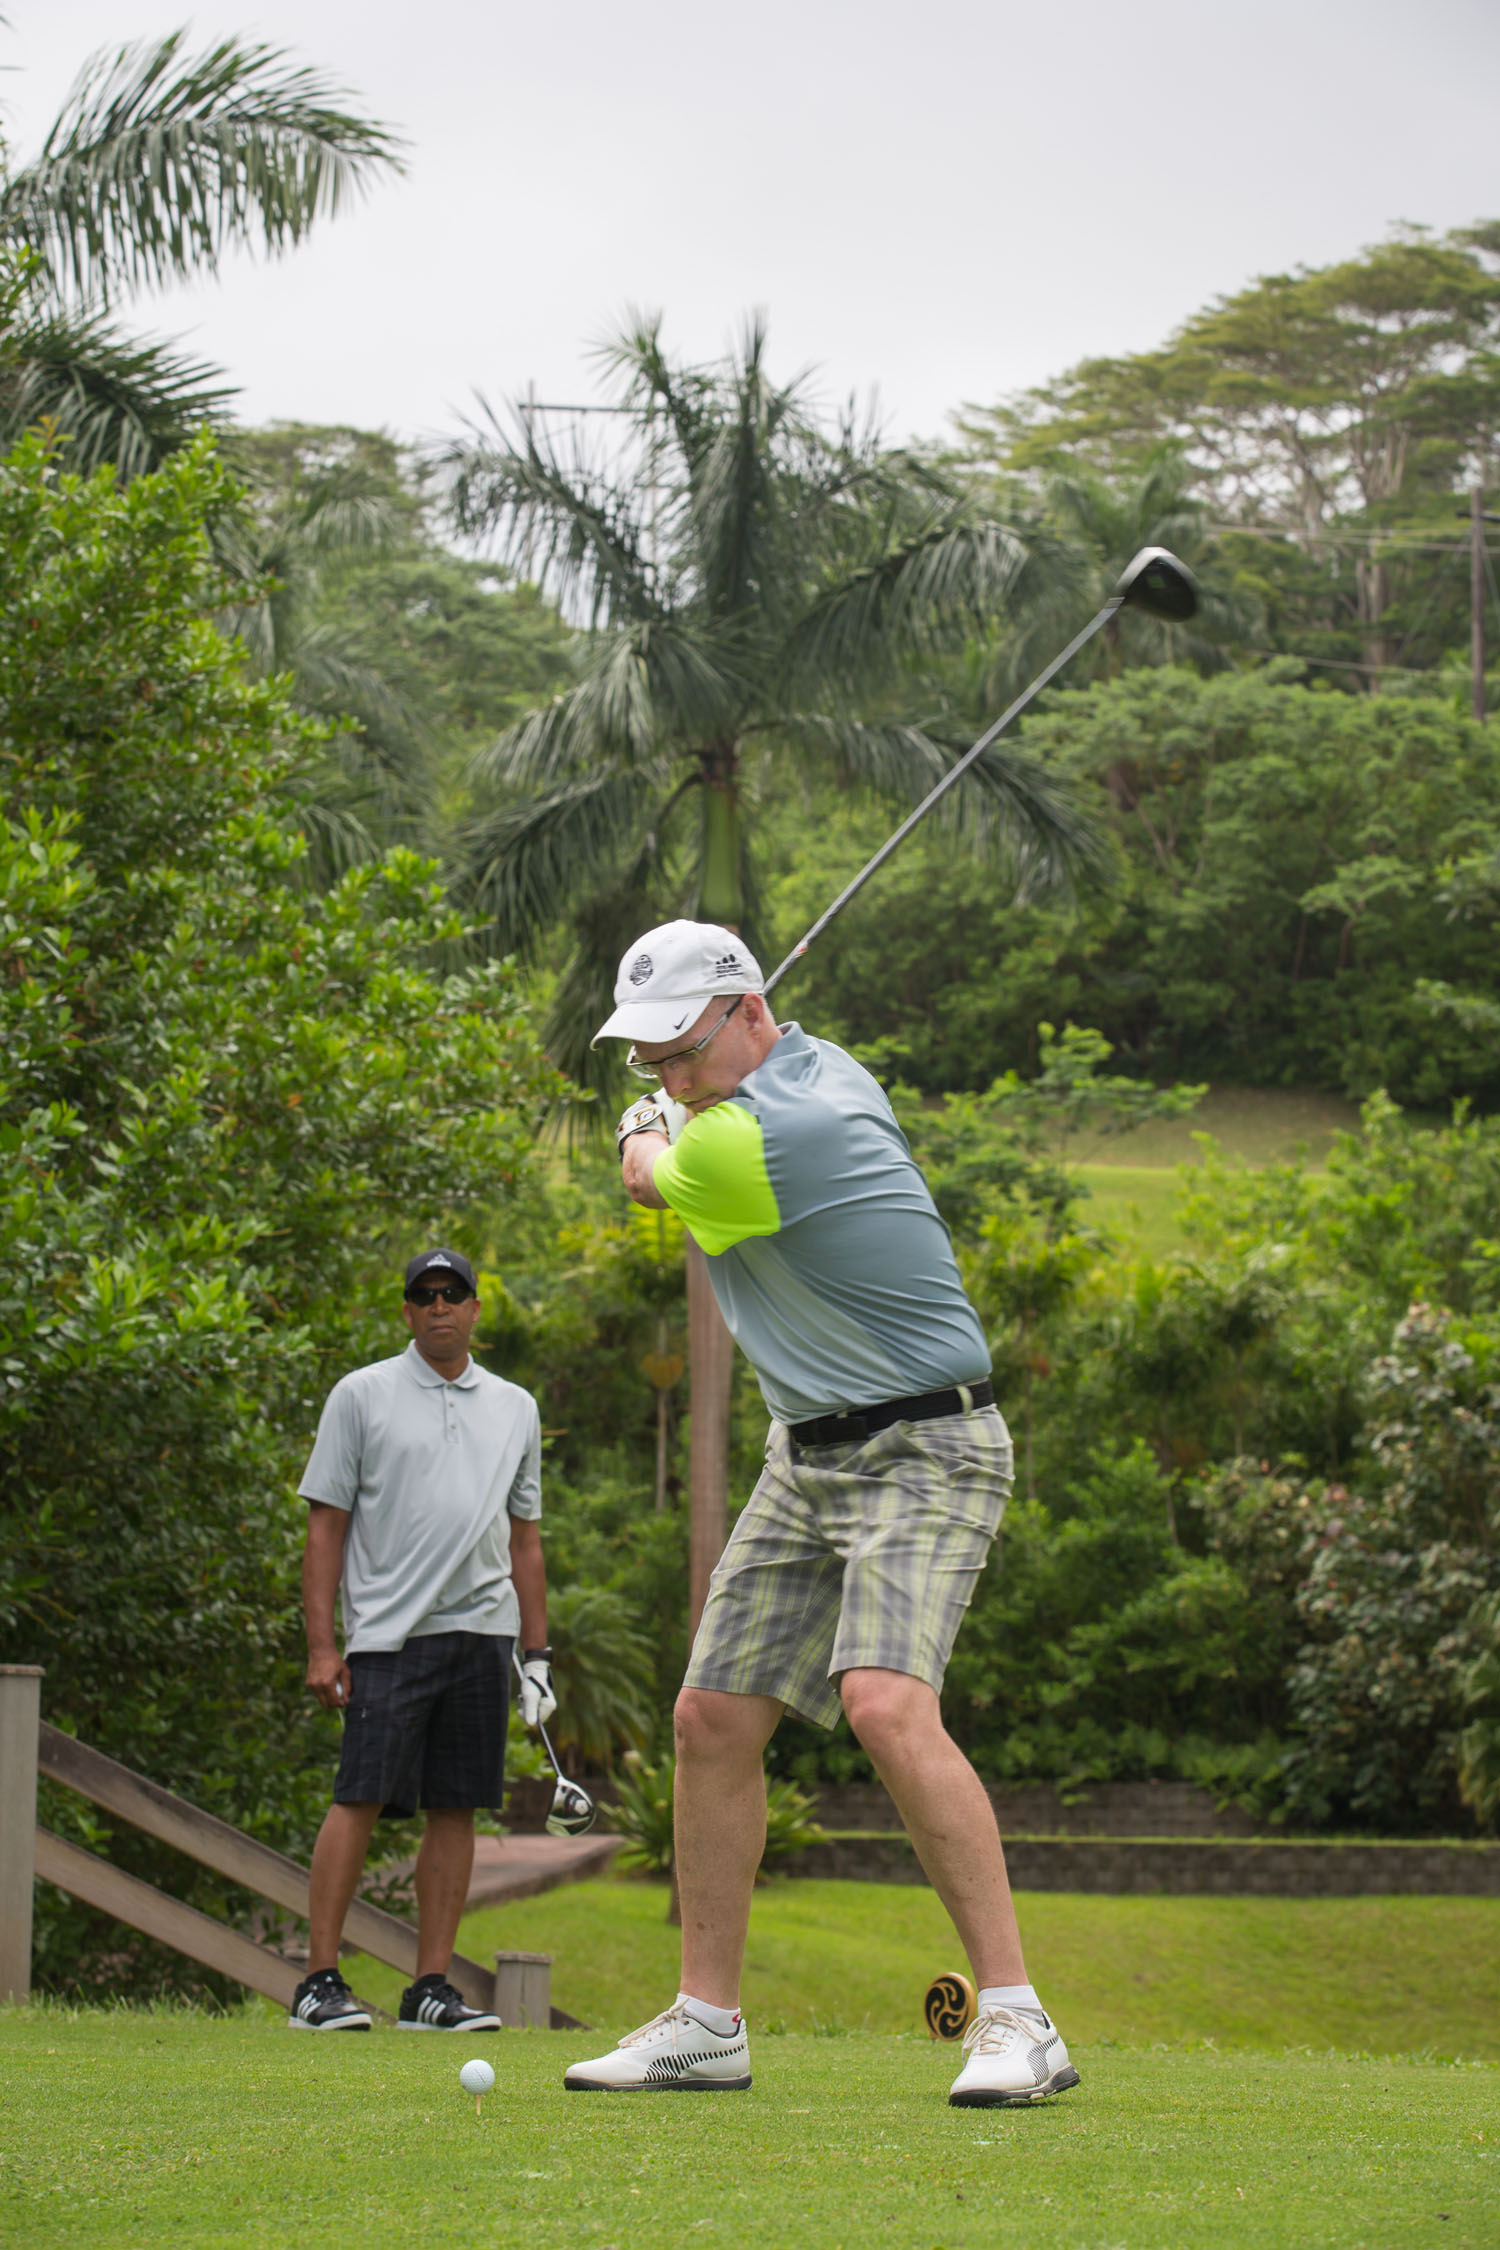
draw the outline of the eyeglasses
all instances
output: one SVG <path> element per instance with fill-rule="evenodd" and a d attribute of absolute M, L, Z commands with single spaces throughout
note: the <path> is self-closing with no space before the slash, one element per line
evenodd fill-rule
<path fill-rule="evenodd" d="M 406 1300 L 422 1309 L 429 1309 L 438 1299 L 451 1306 L 456 1306 L 468 1300 L 472 1293 L 466 1286 L 459 1282 L 451 1282 L 428 1287 L 416 1284 L 406 1292 Z"/>
<path fill-rule="evenodd" d="M 636 1049 L 633 1044 L 626 1055 L 627 1065 L 635 1075 L 649 1083 L 660 1083 L 664 1072 L 685 1067 L 704 1051 L 740 1006 L 745 995 L 741 994 L 734 999 L 724 1013 L 697 1042 L 648 1064 L 636 1060 Z"/>

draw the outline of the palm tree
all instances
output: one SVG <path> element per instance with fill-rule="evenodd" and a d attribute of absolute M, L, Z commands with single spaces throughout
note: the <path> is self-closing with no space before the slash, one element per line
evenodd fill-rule
<path fill-rule="evenodd" d="M 290 785 L 309 848 L 308 871 L 315 882 L 326 883 L 397 842 L 430 851 L 436 843 L 431 731 L 424 714 L 389 681 L 357 632 L 322 614 L 327 584 L 361 563 L 405 553 L 416 541 L 420 503 L 402 486 L 395 449 L 388 441 L 345 430 L 310 432 L 280 429 L 272 433 L 235 432 L 225 440 L 225 455 L 243 485 L 239 516 L 217 531 L 222 558 L 244 593 L 227 611 L 223 623 L 244 645 L 255 673 L 285 675 L 296 708 L 334 727 L 322 756 Z"/>
<path fill-rule="evenodd" d="M 567 921 L 572 939 L 546 1035 L 552 1057 L 578 1080 L 603 1088 L 617 1063 L 589 1052 L 623 946 L 671 909 L 755 932 L 755 876 L 743 812 L 747 760 L 835 776 L 843 785 L 910 802 L 949 768 L 961 746 L 922 669 L 927 660 L 1047 584 L 1056 550 L 1031 546 L 851 417 L 831 436 L 808 409 L 800 382 L 778 387 L 766 373 L 764 327 L 755 320 L 734 360 L 716 367 L 675 366 L 663 353 L 657 321 L 637 321 L 603 356 L 617 383 L 626 444 L 613 463 L 564 456 L 528 416 L 512 444 L 492 421 L 447 452 L 456 526 L 467 536 L 493 536 L 529 571 L 539 568 L 592 637 L 576 685 L 508 730 L 478 761 L 476 781 L 493 792 L 464 838 L 468 882 L 501 947 L 529 950 Z M 713 1302 L 701 1253 L 689 1255 L 693 1623 L 724 1536 L 730 1344 Z M 1009 845 L 1019 877 L 1055 881 L 1091 844 L 1085 827 L 1028 762 L 999 745 L 960 788 L 972 839 Z"/>
<path fill-rule="evenodd" d="M 320 217 L 333 215 L 381 170 L 400 170 L 399 144 L 389 130 L 342 107 L 340 89 L 272 48 L 231 38 L 192 58 L 182 31 L 96 56 L 86 65 L 37 156 L 0 180 L 0 245 L 19 284 L 0 370 L 0 447 L 46 415 L 69 440 L 69 465 L 85 473 L 108 461 L 125 478 L 148 468 L 222 413 L 230 393 L 212 370 L 155 341 L 124 335 L 112 322 L 109 309 L 125 294 L 216 272 L 226 251 L 245 246 L 277 254 L 299 242 Z"/>
<path fill-rule="evenodd" d="M 718 368 L 670 364 L 652 321 L 630 329 L 603 356 L 621 384 L 624 455 L 601 467 L 562 452 L 529 416 L 514 444 L 491 422 L 445 453 L 457 529 L 497 539 L 511 559 L 543 572 L 592 637 L 576 685 L 507 731 L 474 762 L 481 803 L 463 838 L 467 878 L 500 947 L 527 951 L 570 918 L 573 941 L 548 1032 L 549 1051 L 579 1082 L 603 1087 L 611 1059 L 592 1056 L 587 1040 L 607 1009 L 616 960 L 644 920 L 674 908 L 737 927 L 755 922 L 755 879 L 743 811 L 747 762 L 761 759 L 898 801 L 924 793 L 966 747 L 923 662 L 1049 586 L 1059 550 L 1046 536 L 1029 545 L 913 460 L 848 422 L 831 437 L 806 409 L 800 382 L 778 388 L 766 375 L 764 327 L 752 324 L 738 359 Z M 1059 880 L 1091 843 L 1085 826 L 1027 761 L 998 745 L 959 792 L 973 842 L 1008 844 L 1027 880 Z"/>
<path fill-rule="evenodd" d="M 1086 616 L 1104 604 L 1129 561 L 1145 546 L 1164 545 L 1194 570 L 1200 597 L 1196 618 L 1185 624 L 1170 623 L 1133 607 L 1120 612 L 1074 664 L 1068 680 L 1114 676 L 1131 664 L 1186 663 L 1209 667 L 1227 662 L 1226 642 L 1251 634 L 1258 623 L 1257 604 L 1233 584 L 1216 548 L 1205 504 L 1192 493 L 1197 474 L 1178 446 L 1162 445 L 1145 456 L 1132 476 L 1115 481 L 1078 466 L 1057 470 L 1045 483 L 1035 518 L 1068 553 L 1072 569 L 1056 573 L 1006 635 L 986 685 L 991 698 L 1011 691 L 1032 676 Z"/>

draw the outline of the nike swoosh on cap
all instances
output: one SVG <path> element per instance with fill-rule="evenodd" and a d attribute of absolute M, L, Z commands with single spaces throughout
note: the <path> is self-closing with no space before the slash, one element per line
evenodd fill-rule
<path fill-rule="evenodd" d="M 674 1034 L 682 1029 L 691 1019 L 689 1014 L 684 1014 L 672 1027 Z"/>

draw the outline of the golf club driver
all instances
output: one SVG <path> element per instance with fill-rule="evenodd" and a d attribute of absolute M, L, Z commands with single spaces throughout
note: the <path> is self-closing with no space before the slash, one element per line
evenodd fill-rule
<path fill-rule="evenodd" d="M 544 1722 L 538 1719 L 537 1728 L 554 1773 L 555 1785 L 552 1805 L 545 1824 L 547 1832 L 554 1835 L 576 1835 L 585 1833 L 593 1827 L 596 1817 L 596 1806 L 590 1795 L 580 1784 L 564 1775 Z M 524 1682 L 524 1674 L 520 1660 L 513 1651 L 513 1663 L 518 1679 Z"/>
<path fill-rule="evenodd" d="M 1089 641 L 1124 607 L 1133 607 L 1171 623 L 1183 623 L 1195 614 L 1198 604 L 1197 586 L 1189 570 L 1164 547 L 1145 547 L 1131 560 L 1105 605 L 984 733 L 928 794 L 810 928 L 764 984 L 768 995 L 788 970 L 962 775 Z"/>

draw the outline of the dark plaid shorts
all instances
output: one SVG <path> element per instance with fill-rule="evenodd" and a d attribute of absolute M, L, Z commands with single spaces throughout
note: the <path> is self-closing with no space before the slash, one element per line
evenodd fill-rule
<path fill-rule="evenodd" d="M 381 1803 L 383 1818 L 408 1818 L 419 1808 L 499 1808 L 503 1800 L 512 1637 L 451 1632 L 411 1638 L 400 1650 L 353 1653 L 347 1659 L 353 1682 L 333 1800 L 340 1803 Z"/>

